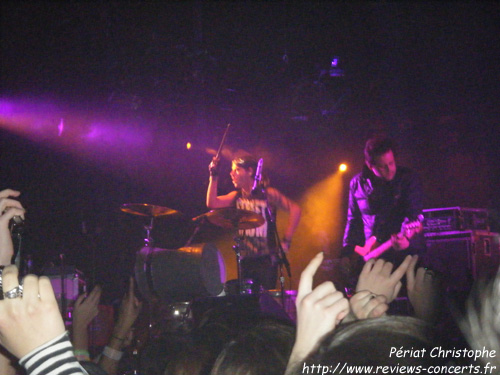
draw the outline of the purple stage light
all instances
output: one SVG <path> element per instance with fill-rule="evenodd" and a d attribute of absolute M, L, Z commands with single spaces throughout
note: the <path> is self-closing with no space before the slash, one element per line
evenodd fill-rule
<path fill-rule="evenodd" d="M 64 130 L 64 121 L 62 117 L 61 119 L 58 126 L 58 136 L 61 137 Z"/>

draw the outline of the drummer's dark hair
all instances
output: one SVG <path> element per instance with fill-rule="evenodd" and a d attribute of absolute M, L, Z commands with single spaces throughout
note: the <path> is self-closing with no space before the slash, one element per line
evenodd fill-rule
<path fill-rule="evenodd" d="M 253 170 L 252 177 L 255 173 L 257 168 L 258 161 L 254 156 L 250 155 L 244 155 L 234 158 L 232 162 L 236 165 L 245 169 L 247 169 L 252 168 Z"/>

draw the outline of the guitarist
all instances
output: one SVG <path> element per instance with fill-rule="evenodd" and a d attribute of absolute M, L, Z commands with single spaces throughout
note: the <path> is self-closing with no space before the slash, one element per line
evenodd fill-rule
<path fill-rule="evenodd" d="M 391 139 L 384 137 L 378 137 L 367 140 L 364 151 L 365 161 L 364 170 L 351 180 L 350 185 L 348 211 L 341 258 L 350 258 L 352 264 L 353 258 L 363 259 L 355 253 L 354 249 L 358 246 L 357 250 L 367 243 L 375 242 L 374 247 L 390 240 L 391 248 L 379 257 L 392 262 L 396 267 L 403 261 L 405 256 L 409 254 L 422 254 L 425 250 L 425 243 L 422 235 L 417 234 L 409 236 L 403 230 L 400 234 L 402 223 L 406 220 L 414 221 L 422 212 L 423 205 L 422 200 L 423 196 L 421 183 L 417 174 L 408 168 L 396 165 L 395 156 L 395 145 Z"/>

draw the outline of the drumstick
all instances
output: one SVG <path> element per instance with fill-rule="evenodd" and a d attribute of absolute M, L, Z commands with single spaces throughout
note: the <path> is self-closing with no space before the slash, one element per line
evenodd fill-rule
<path fill-rule="evenodd" d="M 222 151 L 223 146 L 225 142 L 226 137 L 230 126 L 230 124 L 228 123 L 225 131 L 221 142 L 218 150 L 215 157 L 214 156 L 214 160 L 219 161 L 221 151 Z"/>

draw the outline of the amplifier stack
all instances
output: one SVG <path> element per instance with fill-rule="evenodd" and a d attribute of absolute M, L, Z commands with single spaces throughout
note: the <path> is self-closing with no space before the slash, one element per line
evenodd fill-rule
<path fill-rule="evenodd" d="M 423 210 L 424 218 L 424 233 L 427 247 L 426 264 L 442 277 L 444 287 L 450 291 L 464 291 L 469 290 L 474 281 L 481 279 L 490 279 L 495 276 L 500 264 L 500 234 L 489 231 L 488 211 L 484 209 L 476 209 L 457 207 L 449 207 Z"/>

